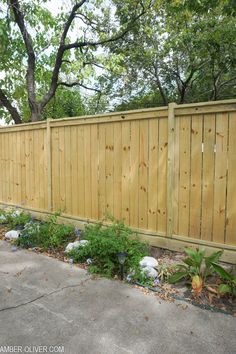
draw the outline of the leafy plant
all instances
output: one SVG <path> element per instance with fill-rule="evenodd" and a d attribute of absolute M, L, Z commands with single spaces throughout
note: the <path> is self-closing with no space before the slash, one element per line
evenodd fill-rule
<path fill-rule="evenodd" d="M 57 248 L 61 246 L 65 246 L 69 241 L 73 241 L 76 237 L 73 230 L 73 227 L 61 224 L 57 224 L 57 218 L 59 214 L 54 214 L 45 222 L 30 222 L 26 224 L 19 237 L 17 241 L 17 244 L 22 247 L 39 247 L 44 250 L 49 249 L 53 249 Z"/>
<path fill-rule="evenodd" d="M 213 262 L 212 265 L 212 266 L 216 272 L 220 276 L 223 281 L 224 279 L 224 283 L 220 284 L 218 288 L 218 291 L 220 295 L 223 295 L 228 294 L 234 296 L 232 297 L 236 297 L 236 276 L 235 276 L 227 271 L 221 266 L 218 264 Z"/>
<path fill-rule="evenodd" d="M 207 257 L 205 255 L 205 249 L 199 250 L 200 249 L 195 250 L 191 248 L 185 248 L 185 252 L 188 257 L 183 260 L 183 263 L 176 265 L 177 270 L 174 274 L 169 277 L 168 281 L 171 283 L 175 283 L 183 279 L 190 281 L 193 289 L 195 293 L 199 294 L 201 291 L 207 278 L 215 272 L 215 267 L 214 269 L 213 264 L 217 264 L 223 252 L 224 251 L 219 251 L 214 253 Z"/>
<path fill-rule="evenodd" d="M 164 264 L 160 264 L 160 266 L 159 264 L 157 268 L 158 276 L 159 280 L 162 282 L 164 282 L 169 279 L 169 278 L 173 273 L 173 267 L 172 265 Z"/>
<path fill-rule="evenodd" d="M 93 225 L 88 225 L 82 233 L 82 238 L 83 238 L 89 241 L 85 246 L 71 250 L 68 254 L 68 258 L 73 258 L 75 262 L 84 262 L 89 258 L 93 258 L 93 263 L 89 267 L 89 271 L 93 273 L 99 273 L 107 277 L 111 277 L 120 272 L 120 267 L 117 256 L 117 252 L 127 252 L 128 255 L 125 263 L 125 267 L 128 272 L 132 273 L 132 279 L 135 280 L 142 278 L 143 281 L 143 273 L 141 276 L 141 271 L 139 265 L 141 259 L 148 254 L 148 247 L 146 243 L 144 243 L 137 239 L 131 239 L 132 230 L 125 226 L 123 222 L 112 219 L 113 223 L 108 226 L 104 226 L 104 224 L 100 223 Z"/>
<path fill-rule="evenodd" d="M 5 210 L 1 210 L 0 213 L 0 224 L 6 224 L 12 229 L 22 226 L 22 227 L 31 220 L 31 215 L 28 213 L 18 210 L 11 209 L 7 209 Z"/>

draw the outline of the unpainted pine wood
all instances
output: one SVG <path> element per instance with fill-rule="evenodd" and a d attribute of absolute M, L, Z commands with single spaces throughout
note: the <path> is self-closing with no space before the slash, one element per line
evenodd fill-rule
<path fill-rule="evenodd" d="M 173 103 L 169 103 L 168 110 L 168 141 L 167 164 L 167 231 L 166 233 L 168 237 L 172 237 L 173 235 L 173 210 L 174 190 L 173 186 L 174 178 L 174 147 L 175 117 L 175 108 L 176 104 L 172 102 Z"/>
<path fill-rule="evenodd" d="M 105 199 L 106 214 L 109 215 L 113 215 L 114 213 L 114 173 L 113 169 L 114 157 L 114 129 L 113 124 L 106 124 L 105 148 L 105 162 L 106 160 L 105 167 Z"/>
<path fill-rule="evenodd" d="M 148 157 L 148 141 L 149 135 L 148 137 L 149 132 L 148 127 L 148 120 L 139 121 L 140 127 L 139 142 L 140 146 L 139 155 L 139 229 L 147 229 L 148 213 L 148 162 L 149 164 Z"/>
<path fill-rule="evenodd" d="M 225 243 L 228 245 L 236 245 L 236 231 L 235 233 L 236 227 L 236 190 L 236 139 L 235 135 L 236 129 L 236 112 L 229 114 L 229 130 L 228 153 L 228 168 L 227 191 L 226 214 L 226 234 Z"/>
<path fill-rule="evenodd" d="M 25 133 L 24 131 L 20 131 L 20 135 L 21 153 L 20 157 L 21 165 L 21 172 L 20 170 L 21 176 L 21 205 L 24 207 L 26 204 L 26 167 L 25 144 Z"/>
<path fill-rule="evenodd" d="M 0 151 L 1 157 L 1 166 L 0 164 L 1 169 L 0 173 L 1 177 L 1 187 L 0 185 L 1 193 L 1 201 L 4 202 L 2 203 L 7 202 L 6 195 L 5 181 L 6 179 L 6 155 L 5 138 L 5 134 L 2 132 L 1 131 L 0 138 L 0 143 L 1 153 Z"/>
<path fill-rule="evenodd" d="M 66 208 L 66 204 L 65 185 L 65 138 L 65 132 L 64 127 L 61 127 L 59 130 L 59 197 L 60 195 L 59 204 L 59 209 L 61 212 L 65 212 Z"/>
<path fill-rule="evenodd" d="M 130 123 L 128 122 L 123 122 L 122 125 L 122 219 L 123 219 L 125 223 L 129 225 L 130 219 Z"/>
<path fill-rule="evenodd" d="M 226 204 L 226 190 L 227 168 L 227 161 L 228 139 L 228 113 L 218 113 L 216 116 L 216 136 L 215 159 L 215 168 L 214 185 L 213 226 L 213 242 L 224 243 L 225 234 Z"/>
<path fill-rule="evenodd" d="M 179 182 L 179 235 L 184 236 L 189 236 L 189 223 L 190 193 L 189 195 L 190 187 L 190 145 L 191 123 L 191 116 L 180 117 L 180 139 L 179 143 L 180 153 L 180 162 L 179 169 L 180 167 Z"/>
<path fill-rule="evenodd" d="M 159 121 L 159 137 L 158 160 L 158 210 L 157 208 L 158 216 L 158 231 L 166 235 L 166 216 L 167 212 L 166 208 L 167 208 L 166 202 L 167 198 L 167 166 L 168 132 L 168 122 L 167 118 L 161 118 Z"/>
<path fill-rule="evenodd" d="M 201 239 L 211 241 L 212 239 L 212 230 L 213 216 L 214 194 L 214 184 L 215 162 L 215 155 L 214 151 L 215 145 L 215 114 L 211 114 L 207 115 L 204 115 L 204 135 L 203 142 L 204 140 L 203 163 L 203 167 L 202 194 L 202 207 L 201 230 Z"/>
<path fill-rule="evenodd" d="M 139 155 L 140 143 L 139 138 L 140 134 L 139 121 L 132 121 L 130 124 L 131 130 L 130 153 L 130 226 L 133 227 L 138 228 L 139 222 Z"/>
<path fill-rule="evenodd" d="M 13 156 L 14 152 L 12 143 L 14 138 L 15 138 L 15 133 L 13 134 L 7 134 L 6 139 L 7 137 L 7 147 L 8 145 L 7 154 L 7 172 L 9 173 L 8 177 L 7 186 L 7 192 L 8 198 L 7 198 L 9 203 L 13 203 L 12 198 L 14 187 L 14 175 Z"/>
<path fill-rule="evenodd" d="M 37 163 L 37 162 L 35 159 L 34 140 L 34 130 L 30 131 L 29 132 L 29 167 L 30 185 L 30 206 L 33 207 L 37 207 L 37 206 L 35 199 L 36 195 L 35 176 L 35 167 Z"/>
<path fill-rule="evenodd" d="M 17 205 L 19 205 L 21 204 L 20 193 L 21 184 L 20 173 L 20 152 L 21 148 L 20 139 L 20 132 L 17 132 L 16 135 L 16 144 L 17 148 L 15 151 L 15 171 L 16 169 L 15 180 L 16 192 L 14 196 L 12 197 L 14 198 Z"/>
<path fill-rule="evenodd" d="M 71 191 L 72 189 L 71 196 L 72 200 L 71 201 L 71 215 L 75 216 L 78 215 L 78 205 L 79 201 L 78 186 L 78 174 L 77 176 L 78 166 L 77 153 L 78 149 L 77 144 L 78 141 L 77 136 L 77 129 L 73 127 L 70 127 L 71 147 L 70 161 L 71 165 Z"/>
<path fill-rule="evenodd" d="M 106 128 L 104 124 L 100 124 L 102 125 L 99 125 L 99 183 L 98 190 L 99 190 L 98 194 L 99 214 L 99 218 L 100 220 L 104 218 L 106 213 L 106 209 L 105 202 L 106 202 L 105 195 L 106 191 L 105 176 L 106 156 L 105 151 L 105 146 Z"/>
<path fill-rule="evenodd" d="M 190 191 L 190 210 L 189 233 L 189 237 L 199 239 L 201 235 L 200 229 L 201 219 L 201 206 L 202 174 L 202 145 L 203 139 L 202 135 L 203 127 L 203 116 L 201 115 L 197 116 L 192 116 L 191 135 L 191 162 Z"/>
<path fill-rule="evenodd" d="M 60 209 L 60 163 L 59 136 L 59 128 L 51 128 L 52 151 L 51 154 L 52 159 L 51 163 L 52 167 L 52 201 L 53 211 L 56 211 Z"/>
<path fill-rule="evenodd" d="M 45 185 L 45 180 L 44 176 L 46 168 L 45 162 L 46 154 L 46 147 L 44 141 L 44 134 L 47 132 L 44 130 L 38 130 L 38 138 L 39 158 L 38 162 L 39 170 L 39 186 L 38 184 L 39 190 L 39 208 L 42 209 L 47 210 L 49 205 L 45 203 L 46 201 L 45 195 L 48 191 L 47 190 L 47 185 Z M 51 169 L 52 167 L 52 152 L 51 154 Z M 51 186 L 51 196 L 52 194 L 52 184 Z M 53 203 L 52 200 L 51 203 Z"/>
<path fill-rule="evenodd" d="M 71 140 L 70 127 L 64 127 L 65 141 L 65 156 L 64 154 L 65 162 L 65 213 L 69 214 L 70 216 L 72 213 L 72 196 L 71 177 Z"/>
<path fill-rule="evenodd" d="M 77 145 L 78 149 L 77 151 L 77 155 L 78 171 L 77 169 L 78 177 L 78 184 L 77 188 L 78 192 L 78 203 L 79 201 L 78 208 L 78 216 L 82 216 L 81 217 L 85 215 L 85 188 L 84 169 L 85 163 L 84 158 L 85 160 L 84 145 L 84 128 L 83 126 L 79 126 L 78 128 L 77 126 Z"/>
<path fill-rule="evenodd" d="M 92 126 L 91 124 L 91 195 L 92 199 L 91 214 L 92 219 L 97 220 L 98 220 L 99 215 L 98 214 L 98 180 L 99 154 L 99 149 L 98 130 L 98 126 L 97 124 L 93 124 Z"/>
<path fill-rule="evenodd" d="M 121 129 L 122 124 L 121 122 L 112 123 L 114 124 L 114 217 L 119 220 L 121 220 L 122 216 L 122 162 L 122 127 Z"/>
<path fill-rule="evenodd" d="M 4 185 L 5 201 L 8 202 L 9 202 L 9 192 L 10 176 L 10 172 L 9 155 L 9 143 L 8 134 L 4 134 L 4 143 L 5 155 L 4 153 L 5 161 L 5 169 L 4 167 L 5 175 L 5 181 Z"/>
<path fill-rule="evenodd" d="M 178 234 L 179 224 L 179 158 L 180 160 L 179 151 L 179 127 L 180 117 L 175 117 L 175 122 L 174 143 L 174 175 L 173 180 L 174 178 L 173 187 L 173 234 L 176 235 Z"/>
<path fill-rule="evenodd" d="M 149 167 L 148 180 L 148 230 L 157 231 L 158 216 L 157 215 L 157 207 L 158 185 L 158 136 L 159 138 L 158 129 L 158 119 L 150 119 L 149 124 L 149 136 L 148 147 L 149 151 L 148 154 L 149 158 L 149 162 L 148 167 Z"/>
<path fill-rule="evenodd" d="M 39 207 L 39 200 L 40 184 L 39 173 L 40 173 L 39 169 L 39 165 L 40 159 L 42 155 L 40 150 L 39 139 L 39 131 L 37 130 L 35 130 L 31 133 L 33 133 L 32 142 L 33 152 L 34 168 L 33 172 L 34 176 L 34 186 L 35 190 L 34 197 L 34 205 L 35 207 Z"/>
<path fill-rule="evenodd" d="M 25 198 L 26 206 L 30 206 L 30 172 L 29 174 L 30 166 L 30 153 L 29 136 L 29 132 L 27 131 L 25 131 L 25 173 L 26 185 L 25 190 L 26 190 L 25 194 Z"/>
<path fill-rule="evenodd" d="M 84 172 L 85 192 L 85 213 L 84 217 L 91 218 L 92 199 L 91 190 L 91 133 L 90 129 L 91 127 L 92 126 L 88 125 L 84 127 Z"/>
<path fill-rule="evenodd" d="M 43 131 L 43 142 L 44 160 L 43 179 L 43 183 L 44 203 L 44 207 L 47 211 L 48 209 L 49 204 L 47 188 L 46 186 L 48 185 L 48 169 L 47 158 L 48 152 L 47 147 L 48 141 L 46 127 L 45 125 L 45 129 L 41 130 Z M 59 164 L 58 162 L 57 169 L 57 186 L 59 182 Z M 54 208 L 52 194 L 51 195 L 51 209 L 54 210 Z M 51 169 L 52 167 L 52 144 L 51 146 Z M 52 189 L 53 191 L 53 179 L 51 182 Z M 57 153 L 58 156 L 59 152 L 59 150 Z M 52 131 L 51 129 L 51 133 L 52 135 Z M 51 139 L 52 141 L 52 137 L 51 135 Z M 51 174 L 52 176 L 52 172 L 51 170 Z"/>

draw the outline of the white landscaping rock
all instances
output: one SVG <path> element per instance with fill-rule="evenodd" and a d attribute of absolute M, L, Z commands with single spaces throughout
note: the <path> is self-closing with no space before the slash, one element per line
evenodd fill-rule
<path fill-rule="evenodd" d="M 153 268 L 149 266 L 145 266 L 147 267 L 142 268 L 142 272 L 146 274 L 147 276 L 147 277 L 155 279 L 156 277 L 157 279 L 158 274 L 156 270 Z"/>
<path fill-rule="evenodd" d="M 18 230 L 10 230 L 12 231 L 8 231 L 5 235 L 5 239 L 6 238 L 10 240 L 14 240 L 18 238 L 20 234 L 20 231 Z"/>
<path fill-rule="evenodd" d="M 76 241 L 68 244 L 65 249 L 65 251 L 66 253 L 76 248 L 82 247 L 86 245 L 89 242 L 86 240 L 79 240 L 81 241 Z"/>
<path fill-rule="evenodd" d="M 158 266 L 158 262 L 155 258 L 147 256 L 146 256 L 139 262 L 141 263 L 139 263 L 142 268 L 146 267 L 150 267 L 154 268 Z"/>

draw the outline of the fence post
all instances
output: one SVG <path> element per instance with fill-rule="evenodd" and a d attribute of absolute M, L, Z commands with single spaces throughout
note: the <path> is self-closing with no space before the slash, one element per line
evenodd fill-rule
<path fill-rule="evenodd" d="M 47 178 L 48 184 L 47 184 L 48 202 L 48 211 L 51 211 L 52 209 L 52 178 L 51 159 L 51 134 L 50 119 L 47 119 L 47 132 L 46 130 L 47 138 L 47 160 Z"/>
<path fill-rule="evenodd" d="M 173 194 L 174 172 L 174 148 L 175 126 L 175 111 L 176 103 L 169 103 L 168 108 L 168 147 L 167 170 L 167 235 L 168 237 L 172 237 L 173 233 Z"/>

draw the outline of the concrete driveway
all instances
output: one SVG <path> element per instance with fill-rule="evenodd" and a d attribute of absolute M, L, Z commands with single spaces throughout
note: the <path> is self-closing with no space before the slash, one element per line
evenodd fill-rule
<path fill-rule="evenodd" d="M 190 305 L 185 309 L 178 302 L 172 303 L 164 302 L 154 295 L 145 295 L 140 291 L 120 282 L 103 279 L 93 280 L 85 271 L 48 257 L 31 252 L 21 250 L 13 253 L 9 244 L 0 240 L 0 352 L 8 351 L 15 346 L 15 352 L 58 352 L 86 354 L 121 354 L 126 353 L 145 354 L 154 353 L 167 354 L 212 353 L 233 354 L 236 350 L 236 319 L 230 316 L 203 310 Z"/>

